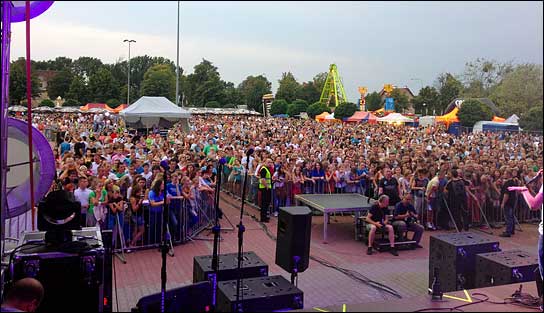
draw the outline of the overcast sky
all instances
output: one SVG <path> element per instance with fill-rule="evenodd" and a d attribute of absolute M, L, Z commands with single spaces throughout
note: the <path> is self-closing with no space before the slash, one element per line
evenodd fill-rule
<path fill-rule="evenodd" d="M 299 82 L 311 80 L 317 73 L 328 71 L 329 64 L 335 63 L 343 80 L 348 99 L 354 103 L 359 96 L 357 86 L 367 86 L 370 92 L 381 89 L 385 82 L 400 86 L 408 85 L 416 94 L 422 85 L 432 85 L 441 72 L 462 73 L 466 62 L 482 57 L 503 62 L 511 60 L 517 63 L 543 63 L 543 2 L 537 2 L 190 2 L 182 1 L 180 12 L 180 64 L 188 75 L 204 57 L 218 67 L 222 79 L 238 84 L 249 75 L 264 74 L 272 84 L 275 93 L 282 72 L 291 71 Z M 91 2 L 56 1 L 49 10 L 31 21 L 31 58 L 35 60 L 49 60 L 61 55 L 76 59 L 81 56 L 97 57 L 106 63 L 128 58 L 128 45 L 122 39 L 133 39 L 138 42 L 131 45 L 131 56 L 143 55 L 164 56 L 176 62 L 176 49 L 177 2 Z M 11 60 L 25 55 L 25 23 L 17 23 L 12 26 Z"/>

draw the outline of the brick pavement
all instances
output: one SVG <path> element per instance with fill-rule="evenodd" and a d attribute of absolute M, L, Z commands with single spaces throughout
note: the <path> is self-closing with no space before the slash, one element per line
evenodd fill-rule
<path fill-rule="evenodd" d="M 426 294 L 428 277 L 428 249 L 430 235 L 437 232 L 425 232 L 422 242 L 423 249 L 400 251 L 400 257 L 395 257 L 387 252 L 366 256 L 366 245 L 354 240 L 354 223 L 351 215 L 332 217 L 329 229 L 329 244 L 322 244 L 323 217 L 312 217 L 312 233 L 311 254 L 343 268 L 354 270 L 368 278 L 384 284 L 398 292 L 404 298 L 416 297 Z M 298 287 L 304 291 L 305 308 L 330 306 L 345 303 L 360 303 L 381 301 L 396 298 L 389 294 L 357 281 L 337 271 L 312 260 L 308 269 L 299 275 Z M 160 291 L 161 254 L 156 249 L 126 253 L 127 264 L 123 264 L 116 258 L 117 291 L 119 298 L 119 311 L 128 311 L 135 306 L 140 297 Z M 167 289 L 192 284 L 193 257 L 199 255 L 211 255 L 213 247 L 213 241 L 196 240 L 174 247 L 175 257 L 168 256 L 167 263 L 168 276 Z M 244 251 L 253 251 L 269 265 L 270 275 L 281 275 L 288 279 L 290 275 L 275 264 L 275 241 L 268 237 L 259 224 L 249 216 L 244 216 L 246 231 L 244 235 Z M 502 250 L 508 250 L 517 248 L 536 254 L 536 245 L 538 237 L 537 225 L 523 224 L 523 232 L 517 232 L 513 238 L 501 238 L 497 236 L 502 230 L 498 229 L 494 230 L 494 239 L 499 239 Z M 220 207 L 235 226 L 239 221 L 239 202 L 228 196 L 222 196 Z M 237 253 L 237 231 L 223 231 L 219 253 Z M 275 236 L 277 225 L 277 218 L 272 218 L 267 225 L 271 233 Z M 257 210 L 246 204 L 245 209 L 249 215 L 259 216 Z M 213 235 L 205 230 L 201 235 L 213 239 Z M 222 227 L 230 226 L 226 221 L 222 220 Z"/>

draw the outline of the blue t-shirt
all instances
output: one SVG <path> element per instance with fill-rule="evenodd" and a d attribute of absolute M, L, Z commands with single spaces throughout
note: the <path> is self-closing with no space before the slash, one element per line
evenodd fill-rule
<path fill-rule="evenodd" d="M 152 201 L 156 202 L 160 202 L 164 200 L 164 193 L 160 193 L 159 195 L 156 195 L 154 191 L 152 189 L 149 193 L 149 200 Z M 150 206 L 150 211 L 153 212 L 161 212 L 163 207 L 164 206 L 160 205 L 158 206 Z"/>
<path fill-rule="evenodd" d="M 68 143 L 66 142 L 62 142 L 60 146 L 61 150 L 61 156 L 65 154 L 63 153 L 70 151 L 71 147 L 72 146 Z"/>
<path fill-rule="evenodd" d="M 176 186 L 172 183 L 168 183 L 167 186 L 167 191 L 168 195 L 173 196 L 180 196 L 181 194 L 182 185 L 180 184 L 178 184 L 178 188 L 177 189 L 179 190 L 180 194 L 177 193 Z M 170 204 L 170 208 L 172 208 L 177 209 L 181 207 L 181 199 L 171 199 Z"/>
<path fill-rule="evenodd" d="M 364 174 L 367 174 L 368 176 L 368 169 L 366 168 L 362 168 L 364 169 L 357 168 L 356 172 L 358 176 L 360 176 Z M 362 187 L 366 187 L 366 179 L 362 178 L 360 180 L 360 186 Z"/>
<path fill-rule="evenodd" d="M 135 169 L 135 170 L 137 174 L 142 174 L 144 171 L 143 167 L 141 166 Z"/>

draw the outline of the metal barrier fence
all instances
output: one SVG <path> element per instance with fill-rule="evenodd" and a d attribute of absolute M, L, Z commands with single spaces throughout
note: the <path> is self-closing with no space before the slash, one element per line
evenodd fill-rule
<path fill-rule="evenodd" d="M 154 209 L 147 204 L 141 210 L 134 212 L 128 207 L 123 211 L 115 214 L 109 213 L 106 207 L 101 207 L 103 219 L 97 221 L 102 229 L 113 229 L 113 243 L 116 253 L 121 253 L 135 249 L 157 248 L 162 243 L 163 211 L 162 205 Z M 194 200 L 181 199 L 176 201 L 172 200 L 169 206 L 168 227 L 170 235 L 170 243 L 172 247 L 175 244 L 181 244 L 191 240 L 200 239 L 196 237 L 204 230 L 213 226 L 216 214 L 213 204 L 213 194 L 202 193 L 197 193 Z"/>

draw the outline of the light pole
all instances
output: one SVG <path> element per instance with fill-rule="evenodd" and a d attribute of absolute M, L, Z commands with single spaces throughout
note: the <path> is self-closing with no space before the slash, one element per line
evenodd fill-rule
<path fill-rule="evenodd" d="M 425 115 L 428 115 L 427 110 L 426 103 L 424 103 L 422 104 L 424 109 L 425 109 Z"/>
<path fill-rule="evenodd" d="M 415 81 L 419 81 L 420 83 L 420 90 L 418 92 L 418 96 L 422 88 L 422 80 L 419 78 L 412 78 L 409 80 Z"/>
<path fill-rule="evenodd" d="M 127 94 L 127 106 L 130 105 L 130 43 L 135 42 L 133 43 L 137 42 L 134 40 L 130 40 L 126 39 L 122 42 L 128 42 L 128 71 Z"/>
<path fill-rule="evenodd" d="M 179 105 L 179 23 L 180 11 L 179 13 L 180 5 L 180 1 L 178 1 L 177 12 L 177 37 L 176 66 L 176 83 L 175 102 L 178 107 Z"/>

